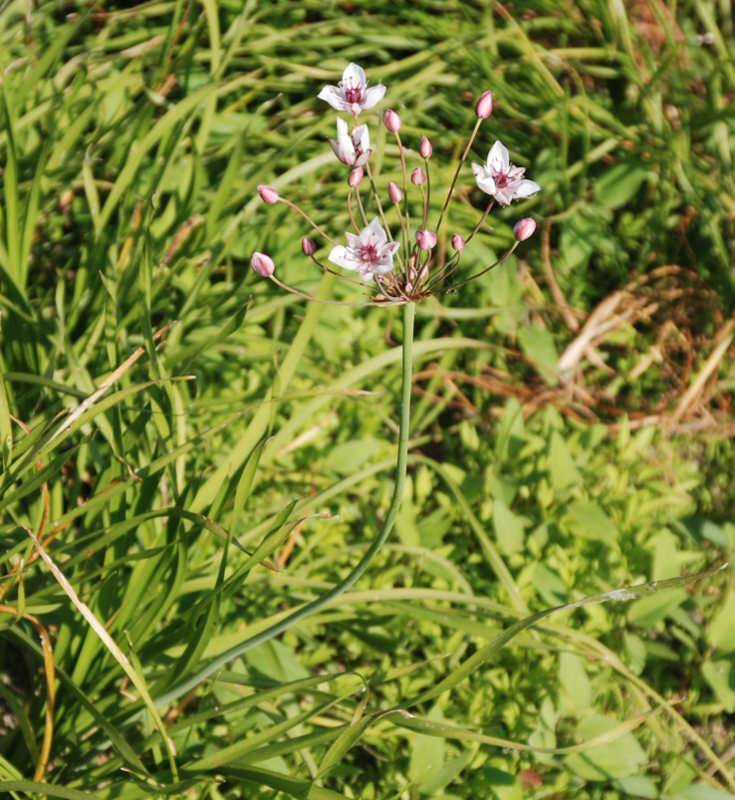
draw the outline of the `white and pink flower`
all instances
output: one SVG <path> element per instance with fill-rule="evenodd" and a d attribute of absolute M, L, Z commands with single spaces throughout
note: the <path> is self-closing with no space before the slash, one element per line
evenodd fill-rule
<path fill-rule="evenodd" d="M 354 167 L 360 167 L 368 161 L 371 154 L 369 132 L 366 125 L 356 126 L 350 135 L 347 124 L 343 119 L 337 118 L 337 139 L 328 139 L 333 151 L 339 160 L 346 165 Z"/>
<path fill-rule="evenodd" d="M 479 188 L 484 192 L 494 197 L 500 205 L 508 205 L 515 199 L 530 197 L 536 194 L 542 188 L 533 181 L 524 178 L 525 168 L 517 167 L 510 163 L 508 150 L 500 141 L 496 141 L 489 152 L 485 166 L 472 163 L 473 171 Z"/>
<path fill-rule="evenodd" d="M 394 267 L 393 260 L 395 254 L 399 247 L 399 242 L 390 241 L 376 216 L 358 235 L 347 232 L 345 235 L 349 246 L 338 245 L 333 248 L 328 257 L 329 261 L 346 270 L 359 272 L 361 279 L 366 282 L 372 279 L 377 275 L 382 275 L 392 271 Z"/>
<path fill-rule="evenodd" d="M 357 116 L 363 110 L 369 109 L 376 105 L 384 96 L 386 89 L 381 83 L 368 89 L 365 71 L 359 66 L 351 62 L 344 71 L 342 79 L 337 86 L 326 86 L 318 93 L 318 98 L 325 101 L 338 111 L 345 111 Z"/>

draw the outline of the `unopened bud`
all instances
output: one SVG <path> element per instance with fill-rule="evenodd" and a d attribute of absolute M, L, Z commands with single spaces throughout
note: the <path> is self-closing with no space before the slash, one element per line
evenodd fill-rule
<path fill-rule="evenodd" d="M 400 116 L 390 108 L 383 113 L 383 121 L 386 127 L 389 131 L 394 133 L 400 130 L 402 123 Z"/>
<path fill-rule="evenodd" d="M 408 270 L 407 276 L 408 280 L 412 282 L 412 283 L 416 283 L 418 277 L 418 273 L 415 267 L 411 266 Z"/>
<path fill-rule="evenodd" d="M 359 166 L 352 169 L 349 175 L 348 180 L 348 185 L 353 188 L 356 188 L 360 184 L 364 176 L 364 172 L 363 167 Z"/>
<path fill-rule="evenodd" d="M 416 240 L 420 249 L 425 250 L 431 250 L 437 245 L 437 234 L 428 230 L 420 230 L 416 232 Z"/>
<path fill-rule="evenodd" d="M 425 183 L 426 179 L 426 173 L 421 167 L 417 167 L 412 171 L 411 178 L 412 183 L 417 186 L 421 186 Z"/>
<path fill-rule="evenodd" d="M 535 220 L 531 218 L 523 218 L 514 224 L 513 232 L 517 241 L 521 242 L 526 240 L 534 234 L 537 226 Z"/>
<path fill-rule="evenodd" d="M 307 256 L 310 256 L 314 254 L 317 248 L 317 247 L 314 241 L 306 237 L 303 237 L 301 243 L 303 253 Z"/>
<path fill-rule="evenodd" d="M 433 154 L 433 148 L 429 139 L 423 134 L 419 147 L 419 153 L 424 159 L 428 159 Z"/>
<path fill-rule="evenodd" d="M 401 190 L 394 182 L 390 182 L 388 186 L 388 193 L 391 201 L 397 204 L 400 203 L 403 197 L 403 194 Z"/>
<path fill-rule="evenodd" d="M 271 277 L 274 273 L 275 267 L 272 258 L 266 254 L 255 251 L 251 257 L 250 264 L 253 270 L 262 277 Z"/>
<path fill-rule="evenodd" d="M 257 190 L 262 200 L 267 204 L 274 204 L 278 202 L 279 198 L 278 191 L 273 187 L 266 185 L 258 185 Z"/>
<path fill-rule="evenodd" d="M 476 114 L 479 119 L 487 119 L 491 115 L 493 106 L 492 103 L 492 95 L 491 91 L 485 91 L 478 100 L 475 108 Z"/>
<path fill-rule="evenodd" d="M 466 244 L 465 240 L 462 236 L 458 234 L 454 234 L 451 238 L 451 245 L 454 250 L 459 251 L 463 250 Z"/>

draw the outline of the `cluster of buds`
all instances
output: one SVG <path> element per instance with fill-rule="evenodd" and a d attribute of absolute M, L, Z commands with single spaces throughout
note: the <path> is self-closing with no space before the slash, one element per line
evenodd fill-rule
<path fill-rule="evenodd" d="M 299 213 L 317 233 L 333 245 L 326 261 L 344 270 L 358 274 L 361 284 L 374 282 L 380 291 L 372 301 L 396 304 L 419 301 L 440 291 L 451 291 L 485 273 L 505 260 L 521 242 L 533 235 L 537 223 L 531 218 L 520 219 L 513 228 L 515 242 L 500 259 L 468 278 L 450 280 L 461 261 L 463 250 L 483 226 L 495 203 L 506 207 L 514 200 L 534 196 L 540 189 L 539 185 L 524 177 L 525 169 L 511 164 L 508 151 L 499 140 L 494 143 L 484 164 L 472 163 L 476 184 L 490 199 L 473 230 L 465 237 L 456 232 L 451 237 L 451 255 L 440 263 L 436 257 L 439 232 L 444 221 L 460 174 L 482 122 L 492 114 L 492 93 L 488 91 L 481 95 L 475 106 L 476 123 L 458 165 L 436 223 L 429 225 L 431 190 L 430 161 L 434 151 L 430 141 L 424 134 L 417 149 L 423 163 L 408 173 L 407 158 L 412 153 L 404 147 L 400 134 L 402 120 L 396 111 L 389 109 L 382 114 L 383 125 L 396 138 L 401 164 L 400 185 L 393 181 L 388 182 L 387 197 L 396 209 L 399 236 L 393 237 L 370 163 L 372 152 L 368 125 L 358 124 L 360 113 L 375 106 L 385 95 L 383 84 L 368 88 L 364 69 L 351 63 L 345 70 L 339 86 L 327 86 L 317 95 L 338 111 L 351 114 L 355 122 L 353 132 L 342 118 L 337 118 L 337 138 L 328 140 L 338 161 L 349 167 L 347 209 L 354 232 L 345 232 L 346 244 L 338 244 L 300 207 L 280 195 L 273 186 L 258 186 L 259 197 L 267 204 L 283 202 Z M 270 256 L 256 251 L 251 258 L 251 266 L 260 275 L 269 278 L 286 290 L 310 299 L 308 295 L 284 284 L 275 275 L 275 265 Z M 412 234 L 408 197 L 408 180 L 421 195 L 420 227 Z M 323 270 L 347 278 L 316 258 L 318 247 L 312 238 L 303 238 L 301 250 Z M 369 221 L 366 210 L 370 196 L 376 215 Z M 366 176 L 369 191 L 360 191 Z"/>

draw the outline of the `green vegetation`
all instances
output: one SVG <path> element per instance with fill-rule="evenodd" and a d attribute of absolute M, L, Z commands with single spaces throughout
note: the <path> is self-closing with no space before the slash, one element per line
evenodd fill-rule
<path fill-rule="evenodd" d="M 550 798 L 719 800 L 735 793 L 735 579 L 726 563 L 735 557 L 732 396 L 735 379 L 735 232 L 733 11 L 727 3 L 602 2 L 267 2 L 29 3 L 8 0 L 0 5 L 0 458 L 0 786 L 13 798 L 381 798 Z M 366 116 L 385 184 L 397 153 L 376 115 L 386 107 L 400 111 L 408 148 L 426 134 L 433 141 L 432 187 L 447 186 L 475 121 L 474 100 L 492 88 L 496 107 L 471 149 L 478 162 L 498 137 L 543 189 L 535 198 L 499 210 L 463 255 L 467 276 L 507 251 L 516 219 L 532 214 L 540 228 L 510 259 L 466 287 L 417 304 L 408 471 L 395 528 L 357 583 L 298 619 L 288 616 L 347 581 L 382 527 L 395 485 L 401 379 L 401 308 L 309 304 L 255 275 L 247 263 L 254 250 L 270 253 L 282 281 L 317 296 L 359 301 L 359 290 L 320 272 L 300 252 L 308 226 L 285 205 L 265 206 L 255 192 L 265 182 L 305 208 L 337 239 L 347 228 L 345 169 L 330 152 L 335 116 L 315 95 L 351 61 L 387 85 L 386 99 Z M 448 248 L 448 233 L 471 229 L 485 203 L 466 168 L 438 248 Z"/>

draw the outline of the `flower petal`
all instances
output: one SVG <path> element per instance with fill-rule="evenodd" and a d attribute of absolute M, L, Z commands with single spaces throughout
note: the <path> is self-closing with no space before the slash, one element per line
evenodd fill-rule
<path fill-rule="evenodd" d="M 363 151 L 370 150 L 370 145 L 369 130 L 366 124 L 356 126 L 353 132 L 352 137 L 353 142 Z"/>
<path fill-rule="evenodd" d="M 345 86 L 358 87 L 364 89 L 366 82 L 366 75 L 362 67 L 351 62 L 344 70 L 342 79 Z"/>
<path fill-rule="evenodd" d="M 334 108 L 339 111 L 343 111 L 348 110 L 349 106 L 345 101 L 344 96 L 341 90 L 334 86 L 325 86 L 316 97 L 325 101 Z"/>
<path fill-rule="evenodd" d="M 363 243 L 371 243 L 381 245 L 388 241 L 387 235 L 381 225 L 378 217 L 376 216 L 363 230 L 361 233 L 360 238 Z"/>
<path fill-rule="evenodd" d="M 369 109 L 375 106 L 383 97 L 385 95 L 386 87 L 379 83 L 377 86 L 371 87 L 366 90 L 362 104 L 363 109 Z"/>
<path fill-rule="evenodd" d="M 542 189 L 539 185 L 530 179 L 523 179 L 514 189 L 514 196 L 517 198 L 523 198 L 532 196 Z"/>
<path fill-rule="evenodd" d="M 338 266 L 351 271 L 359 270 L 362 265 L 359 260 L 355 259 L 354 255 L 350 249 L 342 245 L 338 245 L 331 250 L 328 256 L 328 260 Z"/>
<path fill-rule="evenodd" d="M 488 154 L 487 161 L 487 167 L 496 171 L 500 171 L 507 172 L 510 165 L 508 149 L 497 139 Z"/>
<path fill-rule="evenodd" d="M 360 236 L 358 236 L 350 232 L 346 232 L 345 235 L 349 247 L 354 250 L 358 250 L 362 244 Z"/>
<path fill-rule="evenodd" d="M 496 184 L 489 170 L 476 164 L 473 164 L 473 169 L 478 187 L 487 194 L 494 196 L 496 192 Z"/>

